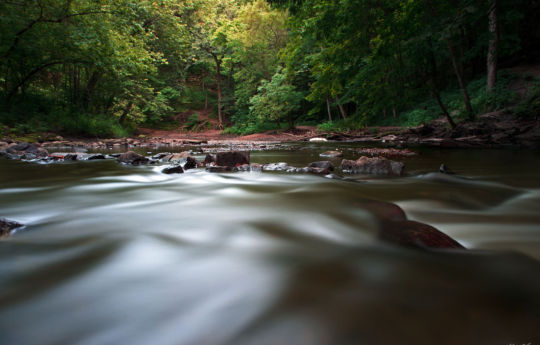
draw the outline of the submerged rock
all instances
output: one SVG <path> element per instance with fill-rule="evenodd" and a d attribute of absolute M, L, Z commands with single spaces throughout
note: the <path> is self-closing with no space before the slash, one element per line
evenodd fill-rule
<path fill-rule="evenodd" d="M 331 158 L 335 158 L 342 157 L 343 155 L 343 153 L 338 151 L 328 151 L 324 152 L 319 155 L 320 157 Z"/>
<path fill-rule="evenodd" d="M 18 228 L 23 227 L 23 225 L 14 221 L 11 221 L 4 218 L 0 218 L 0 238 L 4 237 L 9 236 L 12 231 L 13 230 Z"/>
<path fill-rule="evenodd" d="M 181 166 L 175 166 L 173 167 L 166 168 L 162 170 L 162 173 L 167 174 L 180 174 L 185 172 Z"/>
<path fill-rule="evenodd" d="M 218 152 L 216 156 L 216 165 L 221 166 L 236 167 L 240 165 L 249 164 L 250 162 L 250 151 L 231 151 L 229 152 Z"/>
<path fill-rule="evenodd" d="M 206 168 L 207 173 L 208 172 L 215 173 L 232 172 L 233 170 L 233 168 L 228 166 L 210 166 Z"/>
<path fill-rule="evenodd" d="M 140 165 L 149 163 L 149 159 L 132 151 L 129 151 L 122 154 L 117 158 L 119 162 L 127 164 L 136 165 Z"/>
<path fill-rule="evenodd" d="M 357 161 L 343 159 L 340 166 L 343 171 L 352 173 L 361 174 L 384 175 L 401 176 L 404 168 L 404 164 L 403 163 L 390 160 L 381 157 L 373 158 L 362 156 Z"/>

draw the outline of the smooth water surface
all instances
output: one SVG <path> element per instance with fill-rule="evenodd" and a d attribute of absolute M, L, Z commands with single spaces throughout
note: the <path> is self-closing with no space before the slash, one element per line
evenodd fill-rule
<path fill-rule="evenodd" d="M 317 176 L 270 173 L 210 174 L 201 169 L 178 175 L 161 175 L 162 166 L 125 167 L 113 161 L 91 161 L 44 165 L 0 160 L 0 215 L 28 225 L 0 244 L 0 344 L 78 344 L 83 345 L 106 344 L 257 344 L 331 345 L 354 344 L 537 344 L 540 338 L 540 157 L 537 151 L 444 151 L 423 149 L 420 156 L 405 159 L 407 177 L 395 178 L 350 176 L 344 181 Z M 376 240 L 380 220 L 365 206 L 366 200 L 392 201 L 403 208 L 409 218 L 430 224 L 452 236 L 471 251 L 428 251 L 401 247 Z M 336 145 L 292 145 L 278 151 L 252 152 L 252 162 L 287 162 L 298 167 L 319 159 L 318 154 Z M 435 173 L 442 162 L 455 170 L 456 177 Z M 347 158 L 355 158 L 354 144 L 342 145 Z"/>

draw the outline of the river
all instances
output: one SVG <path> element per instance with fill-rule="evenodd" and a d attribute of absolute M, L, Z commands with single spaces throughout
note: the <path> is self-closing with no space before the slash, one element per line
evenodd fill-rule
<path fill-rule="evenodd" d="M 176 176 L 159 173 L 163 166 L 123 166 L 111 160 L 48 164 L 36 164 L 0 159 L 0 215 L 28 225 L 0 243 L 0 345 L 114 344 L 267 345 L 446 344 L 537 344 L 540 340 L 540 157 L 539 151 L 419 149 L 421 155 L 404 159 L 406 176 L 397 178 L 350 176 L 343 180 L 311 175 L 257 172 L 213 174 L 198 168 Z M 451 236 L 470 250 L 420 250 L 382 242 L 375 237 L 379 224 L 370 210 L 362 206 L 366 200 L 390 201 L 402 207 L 409 219 L 426 222 Z M 290 144 L 279 150 L 252 152 L 252 162 L 282 162 L 301 167 L 319 158 L 319 153 L 336 147 L 345 150 L 345 157 L 354 158 L 355 144 Z M 456 175 L 435 173 L 443 161 Z"/>

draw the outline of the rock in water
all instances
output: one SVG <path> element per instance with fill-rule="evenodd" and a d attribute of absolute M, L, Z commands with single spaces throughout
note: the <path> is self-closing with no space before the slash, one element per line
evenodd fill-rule
<path fill-rule="evenodd" d="M 327 139 L 325 138 L 319 137 L 315 137 L 308 140 L 311 142 L 327 142 Z"/>
<path fill-rule="evenodd" d="M 331 158 L 335 158 L 342 157 L 343 155 L 343 153 L 338 151 L 327 151 L 325 152 L 320 154 L 320 157 Z"/>
<path fill-rule="evenodd" d="M 186 162 L 184 165 L 184 170 L 194 169 L 197 168 L 198 164 L 195 158 L 191 156 L 189 156 L 186 158 Z"/>
<path fill-rule="evenodd" d="M 464 249 L 463 246 L 453 239 L 430 225 L 414 221 L 406 220 L 404 221 L 384 221 L 378 234 L 379 238 L 391 242 L 406 246 L 425 248 L 436 248 L 440 249 L 445 248 Z"/>
<path fill-rule="evenodd" d="M 427 224 L 408 220 L 405 213 L 398 205 L 387 202 L 372 200 L 361 200 L 354 203 L 358 207 L 367 210 L 379 220 L 379 227 L 377 235 L 379 239 L 397 244 L 402 246 L 415 247 L 424 249 L 431 248 L 441 249 L 445 248 L 452 249 L 465 249 L 462 245 L 447 235 L 433 227 Z"/>
<path fill-rule="evenodd" d="M 9 146 L 2 155 L 11 159 L 30 159 L 28 160 L 39 158 L 44 158 L 48 156 L 48 151 L 37 146 L 36 145 L 24 142 L 22 142 L 17 144 Z"/>
<path fill-rule="evenodd" d="M 122 154 L 118 157 L 118 162 L 134 165 L 138 165 L 147 164 L 149 161 L 149 159 L 132 151 L 129 151 Z"/>
<path fill-rule="evenodd" d="M 216 165 L 219 166 L 236 167 L 240 165 L 249 164 L 250 162 L 250 151 L 232 151 L 230 152 L 221 152 L 217 153 L 216 158 Z"/>
<path fill-rule="evenodd" d="M 214 163 L 215 163 L 216 160 L 214 156 L 210 154 L 207 154 L 204 161 L 203 162 L 203 163 L 205 166 L 210 165 Z"/>
<path fill-rule="evenodd" d="M 185 172 L 181 166 L 174 166 L 176 167 L 171 167 L 163 169 L 162 172 L 162 173 L 167 174 L 180 174 Z"/>
<path fill-rule="evenodd" d="M 105 155 L 99 153 L 97 154 L 92 154 L 86 159 L 89 160 L 102 160 L 106 159 Z"/>
<path fill-rule="evenodd" d="M 329 161 L 316 161 L 318 162 L 313 162 L 308 165 L 309 168 L 316 168 L 321 169 L 328 172 L 329 173 L 334 170 L 334 168 L 333 164 Z"/>
<path fill-rule="evenodd" d="M 454 175 L 452 174 L 456 174 L 451 170 L 443 163 L 444 164 L 441 164 L 439 169 L 440 173 Z"/>
<path fill-rule="evenodd" d="M 404 168 L 404 164 L 403 163 L 390 160 L 381 157 L 371 158 L 363 156 L 356 161 L 350 160 L 342 160 L 340 168 L 344 171 L 352 173 L 361 174 L 384 175 L 401 176 Z"/>
<path fill-rule="evenodd" d="M 10 221 L 4 218 L 0 218 L 0 238 L 5 237 L 10 235 L 11 231 L 17 228 L 19 228 L 23 226 L 22 224 L 12 221 Z"/>

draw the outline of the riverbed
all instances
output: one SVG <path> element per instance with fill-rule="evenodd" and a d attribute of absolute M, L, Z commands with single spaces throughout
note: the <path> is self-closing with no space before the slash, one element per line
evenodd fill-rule
<path fill-rule="evenodd" d="M 347 175 L 337 179 L 307 174 L 248 172 L 214 174 L 198 168 L 178 175 L 162 175 L 163 166 L 123 166 L 112 160 L 45 164 L 0 160 L 0 215 L 27 225 L 0 243 L 0 344 L 78 344 L 83 345 L 106 344 L 258 344 L 330 345 L 361 344 L 536 344 L 540 336 L 540 152 L 532 150 L 446 150 L 418 148 L 419 155 L 401 159 L 406 165 L 404 177 L 382 177 Z M 382 242 L 376 236 L 380 224 L 370 209 L 364 207 L 366 200 L 393 202 L 403 209 L 409 219 L 430 224 L 460 242 L 467 250 L 423 250 Z M 316 143 L 289 143 L 279 149 L 251 152 L 253 163 L 285 162 L 299 167 L 320 159 L 319 153 L 332 149 L 341 149 L 347 158 L 358 158 L 355 151 L 360 144 Z M 441 162 L 453 170 L 456 175 L 438 174 Z M 153 148 L 150 153 L 162 152 L 163 148 Z"/>

